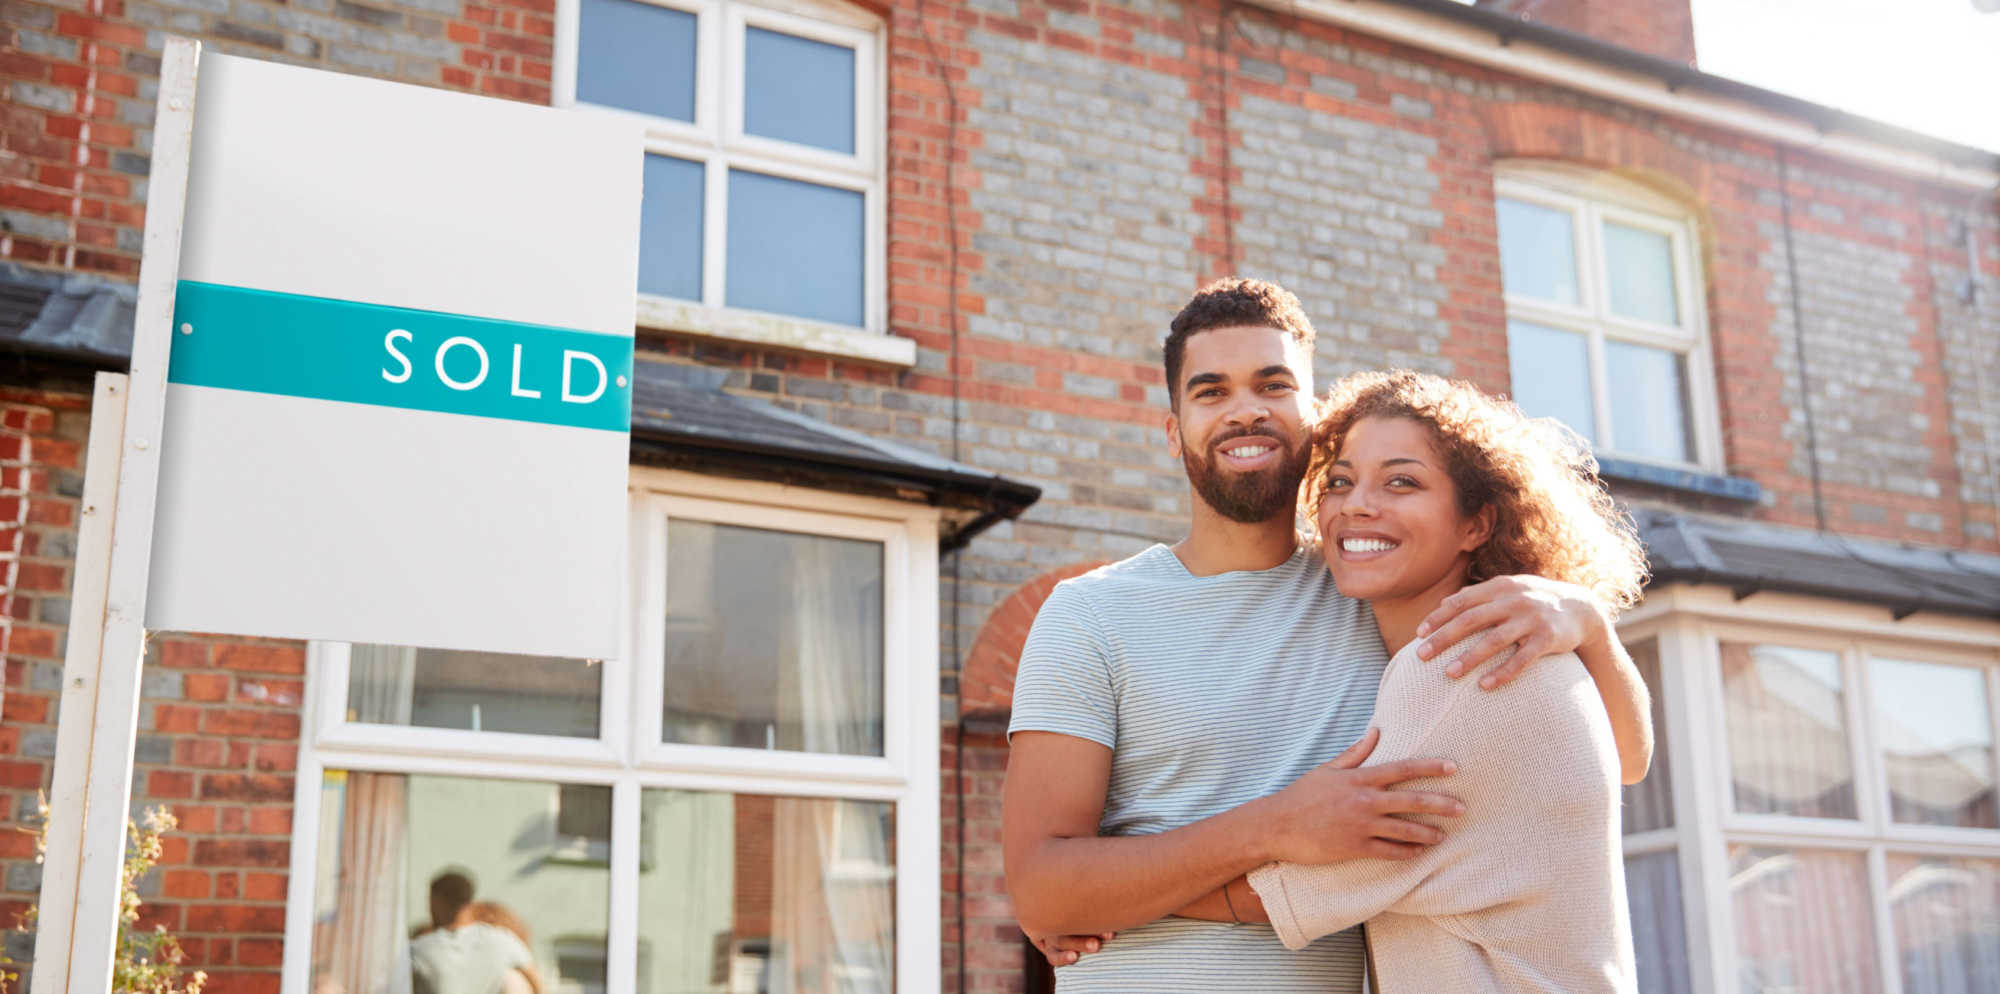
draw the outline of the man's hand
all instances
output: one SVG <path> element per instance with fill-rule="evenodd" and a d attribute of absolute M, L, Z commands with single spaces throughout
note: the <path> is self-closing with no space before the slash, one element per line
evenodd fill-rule
<path fill-rule="evenodd" d="M 1595 599 L 1583 587 L 1530 575 L 1498 577 L 1462 589 L 1444 599 L 1418 627 L 1420 658 L 1429 659 L 1474 633 L 1484 631 L 1446 671 L 1447 676 L 1458 678 L 1510 651 L 1512 655 L 1481 678 L 1481 688 L 1494 689 L 1514 680 L 1531 662 L 1546 656 L 1613 641 L 1611 620 Z"/>
<path fill-rule="evenodd" d="M 1060 967 L 1074 964 L 1084 955 L 1099 951 L 1104 943 L 1112 939 L 1116 933 L 1105 932 L 1096 934 L 1048 936 L 1044 937 L 1028 936 L 1033 945 L 1042 952 L 1051 967 Z"/>
<path fill-rule="evenodd" d="M 1318 766 L 1270 798 L 1274 808 L 1277 860 L 1309 864 L 1321 864 L 1359 858 L 1406 859 L 1445 838 L 1441 830 L 1398 815 L 1421 814 L 1454 817 L 1464 813 L 1463 803 L 1440 792 L 1390 790 L 1393 785 L 1411 780 L 1447 776 L 1457 767 L 1448 759 L 1410 759 L 1359 769 L 1380 738 L 1380 730 L 1371 728 L 1360 740 L 1336 758 Z"/>

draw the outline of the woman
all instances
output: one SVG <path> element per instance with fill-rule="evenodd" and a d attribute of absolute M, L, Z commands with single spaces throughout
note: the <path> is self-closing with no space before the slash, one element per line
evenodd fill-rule
<path fill-rule="evenodd" d="M 1291 949 L 1365 920 L 1378 991 L 1634 991 L 1636 986 L 1619 842 L 1619 766 L 1610 724 L 1584 665 L 1570 653 L 1535 661 L 1508 692 L 1494 693 L 1444 674 L 1471 638 L 1426 663 L 1415 656 L 1416 625 L 1452 592 L 1488 576 L 1530 573 L 1586 586 L 1614 611 L 1636 603 L 1644 577 L 1643 553 L 1628 522 L 1597 483 L 1591 459 L 1557 431 L 1464 384 L 1399 370 L 1357 375 L 1338 384 L 1323 406 L 1305 498 L 1315 511 L 1323 557 L 1343 593 L 1368 601 L 1392 659 L 1384 673 L 1369 739 L 1380 734 L 1364 766 L 1423 755 L 1456 760 L 1460 772 L 1448 779 L 1404 785 L 1450 792 L 1465 802 L 1466 815 L 1445 825 L 1446 840 L 1405 861 L 1357 860 L 1322 866 L 1268 864 L 1182 912 L 1185 917 L 1269 921 Z"/>

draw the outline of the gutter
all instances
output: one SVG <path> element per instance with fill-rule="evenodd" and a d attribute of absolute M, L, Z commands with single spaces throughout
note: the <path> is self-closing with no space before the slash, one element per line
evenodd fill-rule
<path fill-rule="evenodd" d="M 1966 146 L 1720 76 L 1573 32 L 1450 0 L 1242 0 L 1254 6 L 1347 29 L 1523 77 L 1686 120 L 1815 151 L 1877 169 L 1968 188 L 1991 188 L 2000 183 L 2000 154 Z"/>

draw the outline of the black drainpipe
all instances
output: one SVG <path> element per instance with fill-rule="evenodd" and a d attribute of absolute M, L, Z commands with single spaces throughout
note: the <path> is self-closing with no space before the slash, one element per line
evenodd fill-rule
<path fill-rule="evenodd" d="M 1780 175 L 1781 214 L 1790 288 L 1791 307 L 1794 319 L 1794 349 L 1799 371 L 1800 403 L 1805 423 L 1807 452 L 1816 521 L 1819 532 L 1829 530 L 1818 455 L 1816 425 L 1813 411 L 1811 382 L 1808 366 L 1804 319 L 1801 302 L 1802 297 L 1793 231 L 1789 178 L 1790 174 L 1786 147 L 1779 144 L 1777 153 Z"/>

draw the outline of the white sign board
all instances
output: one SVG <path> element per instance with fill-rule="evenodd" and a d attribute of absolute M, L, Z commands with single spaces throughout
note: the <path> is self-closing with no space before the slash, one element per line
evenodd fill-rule
<path fill-rule="evenodd" d="M 619 644 L 642 148 L 637 130 L 616 120 L 206 53 L 202 54 L 169 364 L 145 627 L 579 657 L 616 656 Z"/>

